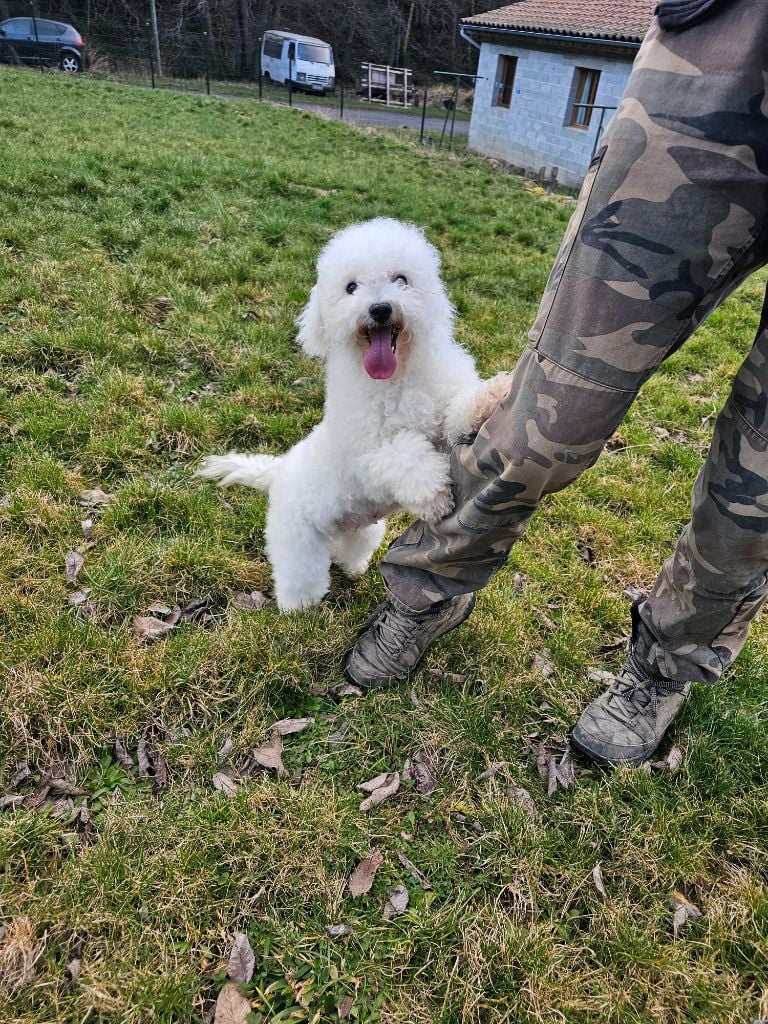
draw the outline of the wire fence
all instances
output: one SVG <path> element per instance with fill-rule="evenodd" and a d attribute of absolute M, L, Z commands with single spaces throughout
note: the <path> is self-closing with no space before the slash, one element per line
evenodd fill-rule
<path fill-rule="evenodd" d="M 418 132 L 422 142 L 452 149 L 461 144 L 468 130 L 474 82 L 439 71 L 428 81 L 416 81 L 408 69 L 388 69 L 384 64 L 360 66 L 355 75 L 343 72 L 326 75 L 324 80 L 312 81 L 294 55 L 277 62 L 265 58 L 264 36 L 255 38 L 250 58 L 236 60 L 208 30 L 178 25 L 173 33 L 157 33 L 151 20 L 134 18 L 129 26 L 99 22 L 90 35 L 50 14 L 42 2 L 24 0 L 13 7 L 9 34 L 2 33 L 9 20 L 0 22 L 0 61 L 49 73 L 56 71 L 130 85 L 187 92 L 229 99 L 269 102 L 318 110 L 326 116 L 379 127 L 403 128 Z M 372 89 L 370 68 L 376 66 L 378 87 Z M 408 81 L 408 89 L 390 87 L 390 83 Z M 72 30 L 55 35 L 56 28 Z"/>

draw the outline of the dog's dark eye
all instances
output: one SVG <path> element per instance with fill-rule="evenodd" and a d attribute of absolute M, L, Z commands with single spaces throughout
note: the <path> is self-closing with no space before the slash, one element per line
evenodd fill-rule
<path fill-rule="evenodd" d="M 406 286 L 408 285 L 407 278 L 402 274 L 398 274 L 394 279 L 394 283 L 401 283 Z"/>
<path fill-rule="evenodd" d="M 347 284 L 346 289 L 347 294 L 351 294 L 355 292 L 358 286 L 357 282 L 354 281 Z"/>

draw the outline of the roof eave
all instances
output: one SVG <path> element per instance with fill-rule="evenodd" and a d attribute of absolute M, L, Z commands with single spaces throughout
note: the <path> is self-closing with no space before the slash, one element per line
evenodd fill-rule
<path fill-rule="evenodd" d="M 525 30 L 499 26 L 482 25 L 462 20 L 461 25 L 466 32 L 474 32 L 509 35 L 521 38 L 537 39 L 586 45 L 607 45 L 617 48 L 622 48 L 636 50 L 640 49 L 641 41 L 564 33 L 548 32 L 537 30 Z"/>

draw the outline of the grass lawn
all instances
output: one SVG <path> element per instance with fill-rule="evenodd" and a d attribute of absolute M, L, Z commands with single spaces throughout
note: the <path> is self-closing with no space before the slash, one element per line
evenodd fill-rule
<path fill-rule="evenodd" d="M 746 283 L 646 387 L 611 450 L 572 488 L 549 502 L 465 626 L 444 640 L 412 684 L 365 698 L 335 696 L 341 654 L 383 590 L 375 568 L 355 586 L 339 577 L 322 608 L 295 616 L 236 608 L 234 593 L 268 590 L 263 498 L 245 490 L 218 491 L 191 476 L 199 455 L 231 448 L 283 451 L 322 416 L 321 370 L 295 350 L 294 321 L 312 282 L 315 255 L 334 230 L 355 219 L 388 213 L 421 223 L 444 254 L 447 283 L 460 313 L 459 334 L 486 373 L 514 364 L 570 211 L 487 164 L 281 108 L 163 93 L 0 69 L 0 195 L 0 1020 L 5 1024 L 137 1024 L 210 1021 L 235 932 L 245 932 L 255 953 L 250 1023 L 353 1020 L 359 1024 L 738 1024 L 768 1016 L 768 764 L 766 623 L 760 619 L 740 660 L 719 687 L 696 690 L 674 734 L 683 756 L 678 772 L 580 771 L 574 787 L 548 797 L 534 763 L 540 744 L 560 741 L 584 702 L 602 687 L 589 673 L 619 665 L 621 654 L 604 646 L 628 630 L 627 585 L 648 586 L 687 516 L 689 493 L 717 411 L 758 323 L 765 275 Z M 205 598 L 167 636 L 149 645 L 133 634 L 132 616 Z M 373 810 L 361 811 L 359 782 L 402 768 L 409 758 L 422 773 Z M 256 767 L 251 753 L 285 717 L 315 720 L 284 740 L 284 775 Z M 376 848 L 384 857 L 371 891 L 353 899 L 344 886 L 354 866 Z M 386 921 L 387 892 L 402 883 L 411 892 L 407 911 Z M 695 903 L 702 915 L 673 929 L 673 892 Z M 419 886 L 397 856 L 402 853 L 425 874 L 431 888 Z M 352 934 L 331 938 L 329 925 L 348 925 Z M 521 807 L 517 786 L 528 791 L 536 807 Z"/>

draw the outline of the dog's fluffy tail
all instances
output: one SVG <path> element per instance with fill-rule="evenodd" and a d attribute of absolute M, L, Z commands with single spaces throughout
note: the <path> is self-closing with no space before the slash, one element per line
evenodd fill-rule
<path fill-rule="evenodd" d="M 208 456 L 201 463 L 195 474 L 206 479 L 218 480 L 221 486 L 240 484 L 262 491 L 268 490 L 273 479 L 280 457 L 268 455 L 248 455 L 231 452 L 223 456 Z"/>

